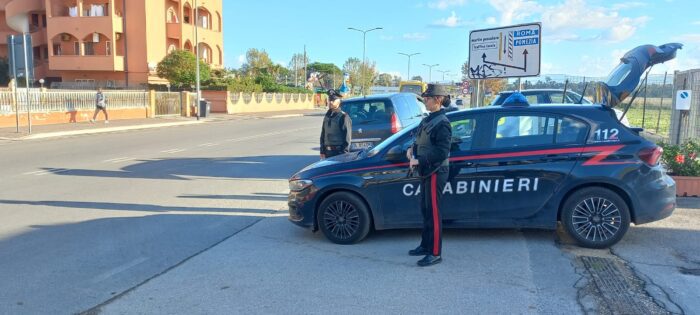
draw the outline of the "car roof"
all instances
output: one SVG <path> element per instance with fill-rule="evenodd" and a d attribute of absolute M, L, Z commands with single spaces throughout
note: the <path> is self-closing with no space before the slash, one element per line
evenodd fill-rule
<path fill-rule="evenodd" d="M 541 106 L 537 104 L 533 105 L 518 106 L 509 105 L 511 106 L 495 105 L 478 108 L 468 109 L 452 113 L 448 113 L 448 115 L 453 115 L 459 113 L 463 113 L 467 112 L 474 113 L 482 113 L 506 111 L 511 112 L 515 111 L 532 112 L 536 112 L 540 111 L 543 112 L 568 113 L 581 114 L 592 111 L 598 111 L 605 108 L 604 106 L 597 104 L 588 104 L 584 106 L 580 104 L 570 104 L 544 104 Z"/>
<path fill-rule="evenodd" d="M 369 101 L 375 100 L 379 100 L 394 99 L 392 98 L 411 96 L 417 97 L 415 94 L 411 93 L 384 93 L 380 94 L 376 94 L 363 96 L 354 97 L 342 100 L 344 101 L 342 102 L 360 101 L 370 100 Z"/>

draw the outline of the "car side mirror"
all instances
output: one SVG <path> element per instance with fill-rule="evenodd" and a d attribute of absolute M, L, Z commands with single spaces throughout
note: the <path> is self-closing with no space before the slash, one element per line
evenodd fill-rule
<path fill-rule="evenodd" d="M 392 162 L 402 162 L 406 160 L 406 153 L 407 151 L 402 148 L 402 145 L 397 145 L 388 150 L 390 151 L 388 151 L 384 156 L 385 160 Z"/>

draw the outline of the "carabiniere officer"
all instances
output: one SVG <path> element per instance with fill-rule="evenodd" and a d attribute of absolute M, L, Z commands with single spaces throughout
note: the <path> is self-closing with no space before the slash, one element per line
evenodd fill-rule
<path fill-rule="evenodd" d="M 352 133 L 352 122 L 350 118 L 346 113 L 342 111 L 340 107 L 342 94 L 332 89 L 327 91 L 328 99 L 328 110 L 324 118 L 320 139 L 320 158 L 324 159 L 349 152 Z"/>
<path fill-rule="evenodd" d="M 422 95 L 427 108 L 430 112 L 429 116 L 422 120 L 415 134 L 415 143 L 407 152 L 410 167 L 417 170 L 421 178 L 421 208 L 424 224 L 421 243 L 418 247 L 408 252 L 412 256 L 425 256 L 416 263 L 422 267 L 433 265 L 441 262 L 442 235 L 441 208 L 442 193 L 447 181 L 449 172 L 449 154 L 452 134 L 451 125 L 442 107 L 447 101 L 448 92 L 445 86 L 434 84 L 429 84 L 426 91 Z"/>

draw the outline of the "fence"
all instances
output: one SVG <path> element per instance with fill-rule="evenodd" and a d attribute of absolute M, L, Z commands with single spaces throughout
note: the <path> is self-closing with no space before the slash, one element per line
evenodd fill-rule
<path fill-rule="evenodd" d="M 674 92 L 680 90 L 692 90 L 691 106 L 689 111 L 684 111 L 672 110 L 671 123 L 671 143 L 678 144 L 684 142 L 690 139 L 700 139 L 700 69 L 694 69 L 675 73 Z"/>
<path fill-rule="evenodd" d="M 23 89 L 19 89 L 17 93 L 17 103 L 19 112 L 24 113 L 30 111 L 34 113 L 47 112 L 68 112 L 80 110 L 91 110 L 95 108 L 95 98 L 96 96 L 94 91 L 42 91 L 39 89 L 30 89 L 29 94 Z M 116 109 L 143 108 L 148 107 L 148 92 L 140 91 L 105 91 L 104 93 L 107 100 L 107 107 Z M 0 92 L 0 114 L 10 114 L 14 113 L 15 109 L 13 105 L 15 96 L 13 92 Z"/>
<path fill-rule="evenodd" d="M 156 99 L 155 100 L 155 116 L 181 115 L 182 111 L 182 97 L 180 93 L 174 92 L 155 92 Z"/>

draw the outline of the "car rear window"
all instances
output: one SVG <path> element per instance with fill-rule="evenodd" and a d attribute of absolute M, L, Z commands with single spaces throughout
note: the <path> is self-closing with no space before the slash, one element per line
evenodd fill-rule
<path fill-rule="evenodd" d="M 391 121 L 391 116 L 394 112 L 394 108 L 389 102 L 380 100 L 374 100 L 370 101 L 359 101 L 343 102 L 341 105 L 342 110 L 350 116 L 353 126 L 371 124 L 379 124 L 386 123 Z"/>

